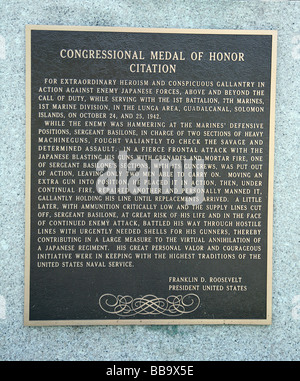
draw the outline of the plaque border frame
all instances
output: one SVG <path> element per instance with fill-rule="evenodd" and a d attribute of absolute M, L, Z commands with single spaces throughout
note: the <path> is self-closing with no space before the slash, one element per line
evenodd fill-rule
<path fill-rule="evenodd" d="M 272 324 L 272 257 L 273 235 L 273 195 L 274 173 L 275 119 L 276 79 L 277 49 L 277 30 L 245 30 L 223 29 L 191 29 L 169 28 L 153 28 L 85 26 L 38 25 L 29 24 L 25 26 L 26 48 L 26 162 L 25 185 L 25 246 L 24 279 L 24 326 L 62 326 L 127 325 L 246 325 L 268 325 Z M 266 295 L 266 319 L 150 319 L 129 319 L 97 320 L 93 319 L 83 320 L 30 320 L 29 314 L 30 306 L 30 244 L 31 188 L 31 30 L 66 31 L 116 32 L 147 33 L 195 34 L 249 35 L 272 35 L 271 69 L 270 86 L 269 156 L 268 181 L 268 202 L 267 225 L 267 269 L 266 280 L 267 284 Z"/>

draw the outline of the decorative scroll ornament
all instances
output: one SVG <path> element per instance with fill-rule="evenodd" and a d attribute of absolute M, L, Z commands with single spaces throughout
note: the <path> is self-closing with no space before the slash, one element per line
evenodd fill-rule
<path fill-rule="evenodd" d="M 99 299 L 99 305 L 105 312 L 123 317 L 131 317 L 139 314 L 142 315 L 162 315 L 172 317 L 190 313 L 196 310 L 200 304 L 200 299 L 196 294 L 178 295 L 171 295 L 166 298 L 160 298 L 150 294 L 142 297 L 135 298 L 135 299 L 128 295 L 123 296 L 121 295 L 115 296 L 111 294 L 104 294 Z"/>

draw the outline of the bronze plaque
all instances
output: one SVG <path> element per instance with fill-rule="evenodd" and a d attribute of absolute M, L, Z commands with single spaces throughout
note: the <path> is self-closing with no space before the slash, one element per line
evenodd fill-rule
<path fill-rule="evenodd" d="M 26 26 L 27 59 L 26 63 L 27 131 L 26 210 L 25 313 L 25 325 L 166 324 L 271 324 L 272 221 L 276 48 L 276 31 L 149 29 L 43 26 Z"/>

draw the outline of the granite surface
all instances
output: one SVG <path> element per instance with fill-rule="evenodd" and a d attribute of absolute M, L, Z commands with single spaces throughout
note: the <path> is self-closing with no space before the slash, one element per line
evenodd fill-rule
<path fill-rule="evenodd" d="M 0 0 L 0 111 L 1 144 L 0 153 L 1 176 L 0 253 L 0 359 L 5 361 L 18 360 L 164 360 L 292 360 L 299 360 L 300 314 L 299 264 L 299 154 L 300 22 L 300 1 L 274 0 L 207 0 L 203 1 L 167 0 L 118 0 L 114 1 L 100 0 L 42 0 Z M 120 326 L 64 327 L 23 327 L 24 273 L 25 109 L 25 24 L 154 27 L 214 29 L 278 29 L 278 52 L 275 153 L 273 267 L 273 323 L 269 326 Z"/>

